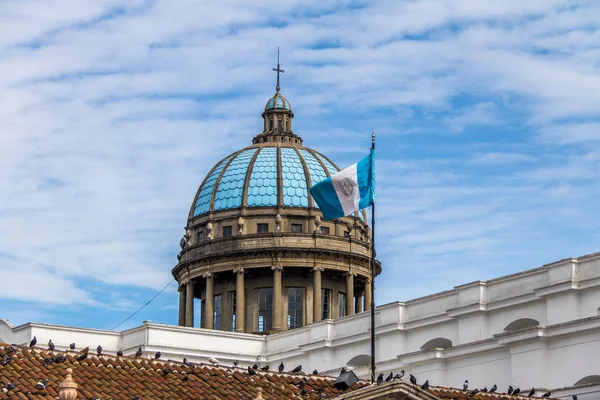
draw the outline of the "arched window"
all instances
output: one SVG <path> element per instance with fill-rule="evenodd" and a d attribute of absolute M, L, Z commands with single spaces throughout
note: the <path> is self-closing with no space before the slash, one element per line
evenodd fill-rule
<path fill-rule="evenodd" d="M 600 375 L 589 375 L 577 381 L 574 385 L 575 386 L 590 384 L 595 384 L 600 383 Z"/>
<path fill-rule="evenodd" d="M 441 348 L 444 349 L 452 347 L 452 341 L 448 339 L 444 338 L 434 338 L 425 343 L 422 347 L 421 345 L 421 350 L 428 350 L 437 348 Z"/>
<path fill-rule="evenodd" d="M 366 355 L 362 354 L 364 355 L 359 355 L 354 357 L 348 361 L 346 365 L 351 366 L 356 366 L 369 365 L 371 361 L 371 357 L 368 355 Z"/>
<path fill-rule="evenodd" d="M 539 325 L 539 321 L 529 318 L 521 318 L 523 319 L 518 319 L 512 322 L 504 328 L 504 331 L 508 331 L 517 330 L 530 327 L 537 326 Z"/>

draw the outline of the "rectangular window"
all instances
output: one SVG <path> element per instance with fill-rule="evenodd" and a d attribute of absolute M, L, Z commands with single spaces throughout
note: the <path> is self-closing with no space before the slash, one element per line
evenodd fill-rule
<path fill-rule="evenodd" d="M 293 329 L 301 327 L 303 323 L 303 288 L 295 287 L 289 287 L 288 290 L 288 329 Z"/>
<path fill-rule="evenodd" d="M 331 312 L 330 314 L 331 306 L 331 290 L 327 289 L 323 289 L 321 290 L 322 302 L 322 318 L 323 320 L 332 318 L 331 317 Z"/>
<path fill-rule="evenodd" d="M 257 233 L 268 233 L 269 231 L 269 224 L 267 223 L 258 223 L 257 226 Z"/>
<path fill-rule="evenodd" d="M 302 231 L 302 224 L 292 224 L 291 227 L 291 232 L 297 233 L 301 233 Z"/>
<path fill-rule="evenodd" d="M 223 226 L 223 237 L 231 237 L 232 235 L 232 226 Z"/>
<path fill-rule="evenodd" d="M 230 291 L 230 300 L 232 315 L 232 322 L 231 320 L 232 331 L 235 332 L 236 330 L 236 313 L 237 299 L 236 295 L 237 295 L 236 291 Z"/>
<path fill-rule="evenodd" d="M 216 330 L 220 330 L 221 328 L 221 295 L 215 295 L 214 298 L 214 306 L 213 319 L 214 329 Z"/>
<path fill-rule="evenodd" d="M 327 235 L 331 234 L 330 233 L 330 228 L 325 226 L 321 226 L 321 233 Z"/>
<path fill-rule="evenodd" d="M 338 314 L 340 318 L 345 316 L 346 314 L 346 293 L 340 292 L 338 293 L 339 313 L 340 314 Z"/>
<path fill-rule="evenodd" d="M 262 288 L 258 290 L 258 331 L 264 333 L 269 332 L 272 327 L 272 312 L 273 288 Z"/>
<path fill-rule="evenodd" d="M 203 231 L 201 230 L 196 232 L 196 243 L 202 243 L 204 239 Z"/>
<path fill-rule="evenodd" d="M 278 132 L 281 133 L 282 131 L 282 120 L 278 119 Z"/>

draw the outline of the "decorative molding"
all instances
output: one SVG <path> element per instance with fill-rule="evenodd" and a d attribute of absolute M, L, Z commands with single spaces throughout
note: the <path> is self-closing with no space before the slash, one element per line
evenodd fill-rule
<path fill-rule="evenodd" d="M 241 266 L 237 266 L 233 268 L 233 273 L 238 274 L 238 273 L 242 273 L 242 275 L 245 271 L 243 267 Z"/>
<path fill-rule="evenodd" d="M 206 279 L 213 276 L 213 274 L 209 271 L 204 273 L 203 272 L 202 277 Z"/>
<path fill-rule="evenodd" d="M 324 267 L 320 266 L 316 266 L 312 268 L 313 272 L 322 272 L 326 269 Z"/>

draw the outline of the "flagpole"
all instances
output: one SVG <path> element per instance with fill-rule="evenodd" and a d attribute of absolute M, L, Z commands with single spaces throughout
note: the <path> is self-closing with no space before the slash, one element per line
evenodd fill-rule
<path fill-rule="evenodd" d="M 376 362 L 375 359 L 375 297 L 374 293 L 375 285 L 375 259 L 376 255 L 375 248 L 375 202 L 373 201 L 371 205 L 371 258 L 370 262 L 371 274 L 371 308 L 370 312 L 371 334 L 371 383 L 374 383 L 376 374 L 375 367 Z M 373 157 L 373 152 L 375 149 L 375 134 L 373 131 L 372 136 L 372 152 L 371 157 Z M 370 161 L 374 164 L 374 159 Z M 371 166 L 373 169 L 373 164 Z"/>

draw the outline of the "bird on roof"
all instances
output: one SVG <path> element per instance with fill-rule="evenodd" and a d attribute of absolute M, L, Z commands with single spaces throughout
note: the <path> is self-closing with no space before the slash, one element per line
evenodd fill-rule
<path fill-rule="evenodd" d="M 279 373 L 282 373 L 283 372 L 285 367 L 284 368 L 284 364 L 285 363 L 281 362 L 278 368 Z"/>
<path fill-rule="evenodd" d="M 475 388 L 476 389 L 471 390 L 469 393 L 470 396 L 474 396 L 475 394 L 479 393 L 479 389 Z"/>
<path fill-rule="evenodd" d="M 161 356 L 161 352 L 159 351 L 158 350 L 155 354 L 154 359 L 160 359 Z"/>
<path fill-rule="evenodd" d="M 577 400 L 577 395 L 572 395 L 572 399 L 575 400 Z"/>
<path fill-rule="evenodd" d="M 465 380 L 463 384 L 463 390 L 466 391 L 468 389 L 469 381 L 467 380 Z"/>
<path fill-rule="evenodd" d="M 318 370 L 316 369 L 314 369 L 312 373 L 314 375 L 318 375 Z"/>
<path fill-rule="evenodd" d="M 535 388 L 532 388 L 528 394 L 527 398 L 528 397 L 532 397 L 535 393 L 536 392 Z"/>
<path fill-rule="evenodd" d="M 485 386 L 482 390 L 481 388 L 481 392 L 486 393 L 488 392 L 487 386 L 486 388 Z"/>
<path fill-rule="evenodd" d="M 410 375 L 410 382 L 415 385 L 417 384 L 417 381 L 415 377 L 411 374 Z"/>
<path fill-rule="evenodd" d="M 189 378 L 187 374 L 182 378 L 184 379 L 181 379 L 185 382 L 187 382 Z"/>
<path fill-rule="evenodd" d="M 421 384 L 421 389 L 426 390 L 428 390 L 429 386 L 429 382 L 427 379 L 422 386 Z"/>
<path fill-rule="evenodd" d="M 86 347 L 79 352 L 81 353 L 85 353 L 86 355 L 89 351 L 89 347 Z"/>
<path fill-rule="evenodd" d="M 258 370 L 259 367 L 257 363 L 256 363 L 251 367 L 253 368 L 251 369 Z"/>
<path fill-rule="evenodd" d="M 16 384 L 12 383 L 13 382 L 9 382 L 7 383 L 6 383 L 4 387 L 9 390 L 12 390 L 16 388 Z"/>
<path fill-rule="evenodd" d="M 520 393 L 520 388 L 516 388 L 513 392 L 512 394 L 514 395 L 518 395 L 516 394 Z"/>
<path fill-rule="evenodd" d="M 9 354 L 17 351 L 17 346 L 13 344 L 14 345 L 11 345 L 5 348 L 7 352 L 8 354 L 9 352 Z"/>
<path fill-rule="evenodd" d="M 79 355 L 76 359 L 78 361 L 82 361 L 86 359 L 88 355 L 87 351 L 86 353 L 83 353 Z"/>
<path fill-rule="evenodd" d="M 239 362 L 238 361 L 236 358 L 233 362 L 233 365 L 237 367 Z"/>
<path fill-rule="evenodd" d="M 43 361 L 44 365 L 46 366 L 50 365 L 54 363 L 54 359 L 50 357 L 51 358 L 44 358 Z"/>
<path fill-rule="evenodd" d="M 188 359 L 184 357 L 183 360 L 184 365 L 188 366 L 192 366 L 193 364 L 187 360 Z"/>
<path fill-rule="evenodd" d="M 405 371 L 403 370 L 402 369 L 400 373 L 395 375 L 393 378 L 393 380 L 402 379 L 405 374 Z"/>
<path fill-rule="evenodd" d="M 132 399 L 133 400 L 140 400 L 142 399 L 138 396 L 137 396 Z"/>
<path fill-rule="evenodd" d="M 76 345 L 75 343 L 71 343 L 69 346 L 70 350 L 75 350 L 76 346 Z"/>
<path fill-rule="evenodd" d="M 262 371 L 268 371 L 269 369 L 269 365 L 266 365 L 260 368 Z"/>
<path fill-rule="evenodd" d="M 117 357 L 122 357 L 123 355 L 122 349 L 121 351 L 120 349 L 117 353 Z"/>
<path fill-rule="evenodd" d="M 0 362 L 0 365 L 5 366 L 9 364 L 12 360 L 12 357 L 8 356 L 4 356 Z"/>
<path fill-rule="evenodd" d="M 103 350 L 102 346 L 100 345 L 98 345 L 98 347 L 96 349 L 98 355 L 101 355 Z"/>
<path fill-rule="evenodd" d="M 551 394 L 550 390 L 549 392 L 544 393 L 542 396 L 542 398 L 549 398 Z"/>
<path fill-rule="evenodd" d="M 384 375 L 382 372 L 377 378 L 376 382 L 377 384 L 378 385 L 382 384 L 384 379 Z"/>
<path fill-rule="evenodd" d="M 59 355 L 55 357 L 54 357 L 53 361 L 56 363 L 58 363 L 63 362 L 67 360 L 65 356 L 61 354 L 62 355 Z"/>
<path fill-rule="evenodd" d="M 218 365 L 220 363 L 219 360 L 214 357 L 209 357 L 208 360 L 211 364 L 216 365 Z"/>
<path fill-rule="evenodd" d="M 169 368 L 164 368 L 162 371 L 164 376 L 166 376 L 171 372 Z"/>
<path fill-rule="evenodd" d="M 135 354 L 136 359 L 137 358 L 141 357 L 143 353 L 141 347 L 139 347 Z"/>
<path fill-rule="evenodd" d="M 495 383 L 489 391 L 491 393 L 495 393 L 497 390 L 497 386 Z"/>
<path fill-rule="evenodd" d="M 509 385 L 507 393 L 510 395 L 511 394 L 512 394 L 514 390 L 512 386 L 510 385 Z"/>
<path fill-rule="evenodd" d="M 43 379 L 43 380 L 36 383 L 36 387 L 41 390 L 43 390 L 47 387 L 48 383 L 48 379 Z"/>
<path fill-rule="evenodd" d="M 302 366 L 300 365 L 296 367 L 290 372 L 294 373 L 298 373 L 302 370 Z"/>
<path fill-rule="evenodd" d="M 37 343 L 37 339 L 35 335 L 34 337 L 31 341 L 29 345 L 29 347 L 34 347 Z"/>
<path fill-rule="evenodd" d="M 52 341 L 51 338 L 48 343 L 48 347 L 50 351 L 54 351 L 55 349 L 55 345 Z"/>
<path fill-rule="evenodd" d="M 386 377 L 385 382 L 388 382 L 392 380 L 394 375 L 393 372 L 389 372 L 391 373 Z"/>
<path fill-rule="evenodd" d="M 256 372 L 249 366 L 248 365 L 247 369 L 249 376 L 253 376 L 256 375 Z"/>

